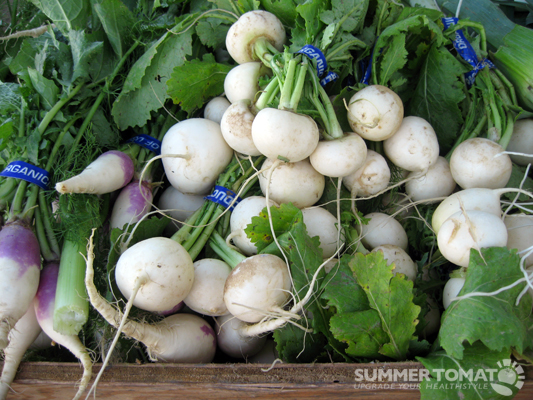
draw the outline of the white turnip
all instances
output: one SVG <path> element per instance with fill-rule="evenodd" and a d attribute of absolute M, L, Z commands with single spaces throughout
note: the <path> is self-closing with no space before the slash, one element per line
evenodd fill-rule
<path fill-rule="evenodd" d="M 324 208 L 320 207 L 309 207 L 301 210 L 303 215 L 303 221 L 310 237 L 318 236 L 320 243 L 320 247 L 322 250 L 322 258 L 327 258 L 332 257 L 335 253 L 344 243 L 343 237 L 339 233 L 340 228 L 337 218 Z"/>
<path fill-rule="evenodd" d="M 205 203 L 205 195 L 185 194 L 172 186 L 168 186 L 163 192 L 159 198 L 157 204 L 158 208 L 172 219 L 164 230 L 165 235 L 170 236 L 174 233 L 181 227 L 183 222 L 188 218 Z"/>
<path fill-rule="evenodd" d="M 462 289 L 465 283 L 465 278 L 459 277 L 453 277 L 448 280 L 444 287 L 443 292 L 443 303 L 444 309 L 447 309 L 450 305 L 455 297 L 457 296 Z"/>
<path fill-rule="evenodd" d="M 473 210 L 460 211 L 450 216 L 441 226 L 437 236 L 437 242 L 440 251 L 445 258 L 452 263 L 462 267 L 468 267 L 471 249 L 479 250 L 488 247 L 503 247 L 507 245 L 507 230 L 504 223 L 500 217 L 485 211 Z"/>
<path fill-rule="evenodd" d="M 220 124 L 222 135 L 229 146 L 234 150 L 245 155 L 256 156 L 260 155 L 262 153 L 256 147 L 252 138 L 252 124 L 255 117 L 250 108 L 250 102 L 245 100 L 241 100 L 231 104 L 225 112 L 222 117 Z"/>
<path fill-rule="evenodd" d="M 257 254 L 257 248 L 247 236 L 244 230 L 251 222 L 252 218 L 259 215 L 262 210 L 266 207 L 267 203 L 266 198 L 262 196 L 249 196 L 241 201 L 234 209 L 230 218 L 230 226 L 231 232 L 229 236 L 237 248 L 245 255 L 249 256 Z M 274 201 L 269 200 L 269 206 L 278 206 Z"/>
<path fill-rule="evenodd" d="M 432 203 L 439 202 L 438 198 L 446 197 L 452 194 L 456 187 L 456 183 L 452 177 L 448 161 L 443 157 L 439 156 L 436 163 L 430 167 L 424 175 L 420 176 L 420 174 L 416 172 L 409 173 L 405 187 L 406 192 L 410 199 L 415 202 L 424 200 L 437 199 L 429 201 Z"/>
<path fill-rule="evenodd" d="M 224 93 L 229 102 L 232 104 L 242 100 L 254 103 L 257 95 L 260 90 L 259 85 L 259 78 L 269 72 L 262 62 L 247 62 L 236 66 L 231 69 L 226 76 L 224 82 Z"/>
<path fill-rule="evenodd" d="M 386 160 L 382 155 L 372 150 L 368 150 L 367 153 L 364 164 L 357 170 L 353 173 L 343 178 L 343 184 L 351 192 L 352 196 L 367 197 L 378 193 L 386 189 L 389 184 L 391 176 L 391 172 Z"/>
<path fill-rule="evenodd" d="M 233 59 L 239 64 L 256 61 L 262 57 L 269 47 L 273 47 L 278 51 L 282 51 L 286 36 L 284 27 L 278 18 L 273 14 L 269 12 L 261 10 L 255 10 L 244 13 L 230 28 L 226 36 L 226 48 Z"/>
<path fill-rule="evenodd" d="M 317 147 L 319 140 L 319 131 L 316 122 L 310 117 L 306 115 L 296 113 L 292 111 L 273 108 L 264 108 L 256 114 L 252 124 L 252 139 L 257 149 L 265 156 L 272 159 L 276 159 L 280 158 L 286 161 L 294 163 L 305 159 L 309 157 Z"/>
<path fill-rule="evenodd" d="M 190 118 L 177 123 L 170 128 L 163 138 L 161 149 L 162 163 L 167 177 L 172 186 L 184 193 L 191 194 L 206 194 L 213 186 L 220 173 L 224 170 L 231 160 L 234 152 L 226 143 L 221 133 L 219 124 L 213 121 L 202 118 Z"/>
<path fill-rule="evenodd" d="M 320 173 L 325 176 L 332 177 L 343 177 L 352 174 L 364 165 L 367 155 L 367 146 L 363 139 L 357 133 L 349 133 L 341 138 L 333 140 L 326 140 L 320 141 L 315 149 L 309 158 L 312 166 Z"/>
<path fill-rule="evenodd" d="M 242 328 L 248 324 L 228 313 L 228 315 L 217 317 L 216 322 L 217 345 L 220 350 L 231 357 L 236 358 L 246 359 L 258 353 L 263 347 L 266 341 L 266 336 L 257 336 L 251 337 L 242 334 Z"/>
<path fill-rule="evenodd" d="M 325 184 L 325 177 L 313 168 L 308 159 L 293 163 L 288 163 L 284 162 L 278 163 L 278 160 L 267 158 L 262 165 L 263 172 L 259 175 L 259 181 L 262 193 L 266 196 L 268 189 L 270 199 L 279 204 L 284 203 L 291 203 L 300 209 L 314 205 L 320 198 L 324 192 Z M 277 165 L 270 175 L 270 180 L 268 179 L 270 170 L 273 166 L 275 162 Z"/>
<path fill-rule="evenodd" d="M 485 138 L 478 138 L 467 139 L 456 147 L 452 153 L 450 160 L 450 169 L 454 179 L 460 187 L 464 189 L 473 188 L 488 188 L 495 189 L 505 187 L 510 178 L 512 170 L 512 161 L 508 154 L 503 154 L 504 150 L 499 144 Z"/>
<path fill-rule="evenodd" d="M 382 141 L 392 136 L 398 129 L 402 121 L 404 114 L 404 110 L 403 103 L 398 95 L 387 87 L 380 85 L 371 85 L 362 89 L 353 95 L 348 104 L 348 120 L 352 130 L 365 139 L 373 141 Z"/>
<path fill-rule="evenodd" d="M 387 262 L 387 265 L 394 263 L 395 266 L 392 272 L 395 274 L 399 273 L 404 274 L 406 278 L 414 282 L 418 273 L 417 267 L 415 263 L 406 251 L 400 247 L 396 245 L 385 244 L 376 247 L 371 251 L 375 252 L 379 251 L 382 252 L 384 258 Z"/>
<path fill-rule="evenodd" d="M 183 301 L 191 310 L 204 315 L 213 316 L 220 316 L 229 314 L 223 298 L 225 282 L 231 272 L 231 268 L 228 264 L 221 260 L 212 258 L 205 258 L 194 262 L 194 282 L 188 294 Z"/>
<path fill-rule="evenodd" d="M 276 256 L 268 254 L 259 254 L 247 258 L 236 266 L 226 280 L 224 292 L 224 301 L 228 310 L 232 315 L 245 322 L 253 323 L 258 322 L 271 313 L 281 310 L 290 297 L 291 282 L 288 267 L 282 259 Z"/>
<path fill-rule="evenodd" d="M 144 310 L 155 312 L 160 312 L 168 310 L 180 303 L 188 294 L 194 282 L 194 269 L 192 260 L 188 252 L 178 243 L 168 238 L 160 237 L 153 237 L 137 243 L 129 248 L 120 256 L 115 269 L 115 277 L 117 285 L 123 295 L 128 299 L 133 298 L 133 305 Z"/>
<path fill-rule="evenodd" d="M 376 212 L 365 214 L 364 218 L 370 219 L 367 225 L 357 225 L 358 230 L 363 244 L 367 249 L 371 250 L 379 246 L 389 244 L 395 245 L 407 251 L 408 246 L 408 240 L 407 235 L 403 227 L 396 219 L 384 213 Z"/>
<path fill-rule="evenodd" d="M 519 165 L 525 166 L 533 162 L 533 118 L 524 118 L 526 119 L 521 119 L 515 122 L 513 132 L 510 140 L 506 148 L 506 151 L 517 153 L 522 153 L 525 155 L 510 154 L 510 157 L 513 162 Z"/>
<path fill-rule="evenodd" d="M 414 116 L 409 116 L 404 118 L 396 132 L 390 137 L 384 141 L 383 147 L 386 157 L 395 165 L 407 171 L 425 171 L 437 162 L 439 155 L 439 143 L 435 132 L 433 128 L 427 121 L 422 118 Z"/>
<path fill-rule="evenodd" d="M 533 215 L 527 214 L 514 214 L 510 215 L 506 215 L 504 219 L 504 223 L 507 228 L 508 236 L 507 247 L 510 249 L 517 249 L 519 254 L 520 254 L 533 247 Z M 526 268 L 533 266 L 533 253 L 525 259 L 524 266 Z"/>
<path fill-rule="evenodd" d="M 222 116 L 226 110 L 231 104 L 226 97 L 221 96 L 217 96 L 210 100 L 206 105 L 204 109 L 204 113 L 203 115 L 205 119 L 211 120 L 220 124 Z"/>

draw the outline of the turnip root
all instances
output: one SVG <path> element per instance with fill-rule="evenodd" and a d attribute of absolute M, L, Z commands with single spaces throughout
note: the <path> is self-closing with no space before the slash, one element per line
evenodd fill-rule
<path fill-rule="evenodd" d="M 86 167 L 80 174 L 61 182 L 56 183 L 55 188 L 60 194 L 75 193 L 104 194 L 112 192 L 125 186 L 132 180 L 134 173 L 134 165 L 133 161 L 127 154 L 120 151 L 111 150 L 104 153 Z"/>
<path fill-rule="evenodd" d="M 470 256 L 470 251 L 472 248 L 478 250 L 488 247 L 503 247 L 507 245 L 507 230 L 501 218 L 493 214 L 484 211 L 472 210 L 460 211 L 450 216 L 441 226 L 437 236 L 437 241 L 439 249 L 443 256 L 449 261 L 461 267 L 468 267 Z"/>
<path fill-rule="evenodd" d="M 269 46 L 273 47 L 279 51 L 282 51 L 286 36 L 284 27 L 276 16 L 269 12 L 261 10 L 255 10 L 244 13 L 230 28 L 226 36 L 226 48 L 233 59 L 239 64 L 255 61 L 264 56 L 263 54 Z"/>
<path fill-rule="evenodd" d="M 242 328 L 248 324 L 230 314 L 227 315 L 216 318 L 216 325 L 217 343 L 220 350 L 231 357 L 236 358 L 241 358 L 246 359 L 258 353 L 262 349 L 266 342 L 266 336 L 257 336 L 253 337 L 242 335 Z"/>
<path fill-rule="evenodd" d="M 524 119 L 521 119 L 515 122 L 513 132 L 510 140 L 506 148 L 506 151 L 517 153 L 522 153 L 525 155 L 511 154 L 510 157 L 513 162 L 519 165 L 526 166 L 531 163 L 533 163 L 533 118 L 528 118 Z"/>
<path fill-rule="evenodd" d="M 405 170 L 414 172 L 425 171 L 437 162 L 439 155 L 439 143 L 435 131 L 427 121 L 422 118 L 414 116 L 409 116 L 404 118 L 396 132 L 389 138 L 384 141 L 383 148 L 386 156 L 393 164 Z"/>
<path fill-rule="evenodd" d="M 312 165 L 318 172 L 325 176 L 332 177 L 343 177 L 352 174 L 364 165 L 367 154 L 367 147 L 365 141 L 357 134 L 353 133 L 349 133 L 341 138 L 333 140 L 328 140 L 320 141 L 315 149 L 309 158 Z"/>
<path fill-rule="evenodd" d="M 353 173 L 343 178 L 343 184 L 351 192 L 353 196 L 367 197 L 378 193 L 386 189 L 389 184 L 391 175 L 390 169 L 384 157 L 380 154 L 372 150 L 368 150 L 367 153 L 364 164 L 357 170 Z"/>
<path fill-rule="evenodd" d="M 85 282 L 90 301 L 94 308 L 112 325 L 118 329 L 115 339 L 91 390 L 95 388 L 101 375 L 105 369 L 113 348 L 121 332 L 143 343 L 151 360 L 156 361 L 182 363 L 206 363 L 213 360 L 216 349 L 216 339 L 215 334 L 211 326 L 198 316 L 190 314 L 174 314 L 153 325 L 141 323 L 126 319 L 127 314 L 122 313 L 106 301 L 98 292 L 93 282 L 94 276 L 93 262 L 94 258 L 94 246 L 91 235 L 87 253 L 87 265 Z M 132 302 L 128 302 L 129 307 Z"/>
<path fill-rule="evenodd" d="M 4 349 L 8 344 L 8 334 L 15 324 L 26 312 L 35 297 L 39 283 L 39 277 L 41 265 L 41 258 L 39 244 L 36 237 L 31 228 L 21 221 L 7 222 L 0 232 L 0 349 Z"/>
<path fill-rule="evenodd" d="M 267 339 L 261 350 L 257 353 L 247 359 L 247 363 L 263 364 L 272 365 L 277 359 L 279 362 L 279 355 L 276 349 L 276 342 L 271 339 Z"/>
<path fill-rule="evenodd" d="M 303 220 L 310 237 L 318 236 L 320 241 L 320 247 L 322 250 L 322 258 L 328 258 L 334 255 L 337 250 L 343 245 L 344 241 L 339 233 L 340 227 L 337 218 L 324 208 L 318 207 L 302 208 Z"/>
<path fill-rule="evenodd" d="M 382 245 L 391 244 L 399 247 L 406 251 L 408 247 L 408 240 L 406 232 L 400 223 L 391 216 L 384 213 L 376 212 L 365 215 L 364 218 L 370 219 L 367 225 L 357 225 L 363 245 L 370 250 Z"/>
<path fill-rule="evenodd" d="M 267 190 L 269 191 L 269 198 L 278 204 L 285 203 L 291 203 L 300 209 L 314 205 L 319 200 L 323 193 L 325 186 L 325 180 L 324 176 L 315 170 L 310 163 L 308 159 L 293 163 L 280 163 L 273 171 L 268 182 L 268 171 L 277 160 L 267 158 L 262 165 L 263 172 L 259 175 L 259 181 L 262 193 L 266 196 Z"/>
<path fill-rule="evenodd" d="M 247 62 L 236 66 L 229 71 L 224 80 L 224 94 L 231 104 L 244 100 L 252 103 L 255 101 L 257 93 L 259 92 L 259 78 L 269 72 L 262 62 Z"/>
<path fill-rule="evenodd" d="M 449 307 L 453 300 L 459 293 L 462 289 L 465 283 L 465 278 L 459 277 L 455 277 L 449 279 L 445 285 L 443 291 L 443 305 L 445 310 Z"/>
<path fill-rule="evenodd" d="M 519 254 L 524 252 L 528 249 L 532 248 L 533 244 L 533 215 L 519 214 L 514 214 L 510 215 L 506 215 L 504 219 L 504 223 L 507 228 L 508 236 L 507 247 L 510 249 L 517 249 Z M 533 253 L 525 259 L 524 266 L 526 268 L 533 266 Z"/>
<path fill-rule="evenodd" d="M 409 173 L 405 187 L 406 192 L 411 199 L 411 200 L 415 202 L 423 200 L 436 199 L 431 201 L 432 203 L 440 201 L 437 198 L 446 197 L 452 194 L 456 187 L 456 183 L 452 177 L 448 161 L 443 157 L 439 156 L 436 163 L 429 168 L 425 174 L 421 176 L 416 172 Z"/>
<path fill-rule="evenodd" d="M 226 97 L 218 96 L 210 100 L 206 105 L 204 109 L 204 113 L 203 115 L 205 119 L 211 120 L 220 124 L 222 116 L 226 110 L 231 104 Z"/>
<path fill-rule="evenodd" d="M 406 278 L 414 282 L 418 273 L 417 266 L 407 252 L 400 247 L 395 245 L 386 244 L 375 247 L 372 251 L 373 252 L 381 251 L 385 260 L 386 260 L 388 265 L 394 263 L 395 266 L 392 272 L 395 274 L 399 273 L 404 274 Z"/>
<path fill-rule="evenodd" d="M 280 311 L 289 298 L 292 285 L 290 278 L 288 267 L 282 259 L 276 256 L 268 254 L 259 254 L 245 259 L 236 266 L 226 280 L 224 291 L 224 301 L 228 310 L 232 315 L 245 322 L 255 323 L 261 321 L 267 314 Z"/>
<path fill-rule="evenodd" d="M 239 100 L 239 101 L 232 103 L 225 112 L 222 117 L 220 124 L 222 135 L 229 146 L 234 150 L 245 155 L 256 156 L 261 155 L 261 152 L 256 147 L 252 138 L 252 124 L 255 116 L 250 109 L 250 102 L 245 100 Z"/>
<path fill-rule="evenodd" d="M 311 117 L 291 111 L 272 108 L 264 108 L 256 114 L 252 124 L 252 139 L 257 149 L 268 158 L 274 159 L 281 158 L 286 161 L 294 163 L 305 159 L 309 157 L 317 147 L 319 140 L 319 132 L 317 124 Z"/>
<path fill-rule="evenodd" d="M 258 216 L 260 213 L 267 205 L 266 198 L 262 196 L 249 196 L 241 201 L 234 209 L 230 218 L 230 226 L 231 232 L 229 236 L 237 248 L 245 255 L 249 256 L 257 254 L 257 247 L 254 245 L 243 230 L 251 223 L 252 217 Z M 269 199 L 269 206 L 278 206 L 275 202 Z"/>
<path fill-rule="evenodd" d="M 36 318 L 34 305 L 32 303 L 26 312 L 18 321 L 13 329 L 9 332 L 9 344 L 4 350 L 4 361 L 2 373 L 0 380 L 0 400 L 5 400 L 11 384 L 15 377 L 19 365 L 25 353 L 42 331 L 42 330 Z"/>
<path fill-rule="evenodd" d="M 495 189 L 505 187 L 510 178 L 512 170 L 512 161 L 508 154 L 503 154 L 504 150 L 499 144 L 485 138 L 473 138 L 466 140 L 457 146 L 452 153 L 450 160 L 450 169 L 454 179 L 460 187 L 464 189 L 473 188 L 488 188 Z"/>
<path fill-rule="evenodd" d="M 157 205 L 161 211 L 172 219 L 165 229 L 165 235 L 170 236 L 174 233 L 181 227 L 183 222 L 188 218 L 205 203 L 205 195 L 184 194 L 172 186 L 168 186 L 163 192 L 159 198 Z"/>
<path fill-rule="evenodd" d="M 115 274 L 117 285 L 123 295 L 128 299 L 133 298 L 133 305 L 146 311 L 160 312 L 171 309 L 184 299 L 188 294 L 193 284 L 194 278 L 194 269 L 192 260 L 188 252 L 178 243 L 170 239 L 162 237 L 153 237 L 137 243 L 126 250 L 120 257 L 116 265 Z"/>
<path fill-rule="evenodd" d="M 442 201 L 435 210 L 432 217 L 432 226 L 435 233 L 438 233 L 443 222 L 453 214 L 462 210 L 466 211 L 473 210 L 478 210 L 488 212 L 499 217 L 502 215 L 500 202 L 500 198 L 503 193 L 510 192 L 523 193 L 531 197 L 531 193 L 521 189 L 513 188 L 492 189 L 482 188 L 472 188 L 459 191 L 452 194 Z"/>
<path fill-rule="evenodd" d="M 352 96 L 348 105 L 348 120 L 352 130 L 365 139 L 373 141 L 381 141 L 389 138 L 396 132 L 402 121 L 404 113 L 403 103 L 398 95 L 387 87 L 380 85 L 370 85 L 359 91 Z"/>
<path fill-rule="evenodd" d="M 142 181 L 141 184 L 138 180 L 134 180 L 121 190 L 114 204 L 111 215 L 110 223 L 110 227 L 123 229 L 126 224 L 131 225 L 137 222 L 150 211 L 153 196 L 150 182 Z"/>
<path fill-rule="evenodd" d="M 194 282 L 187 296 L 183 301 L 190 309 L 201 314 L 211 316 L 220 316 L 229 314 L 223 298 L 225 282 L 231 271 L 231 267 L 222 260 L 210 258 L 205 258 L 194 262 Z"/>
<path fill-rule="evenodd" d="M 67 348 L 79 359 L 83 366 L 84 372 L 77 392 L 73 399 L 79 399 L 88 385 L 92 375 L 92 361 L 87 350 L 82 343 L 77 335 L 64 335 L 56 332 L 53 328 L 53 313 L 55 300 L 57 280 L 59 269 L 59 265 L 51 263 L 46 265 L 42 270 L 38 290 L 34 300 L 35 314 L 38 322 L 43 331 L 57 344 Z"/>
<path fill-rule="evenodd" d="M 172 186 L 184 193 L 191 194 L 206 194 L 213 186 L 219 175 L 229 163 L 233 155 L 233 151 L 226 143 L 221 133 L 219 124 L 213 121 L 201 118 L 190 118 L 177 123 L 170 128 L 163 138 L 161 149 L 162 162 L 167 177 Z"/>

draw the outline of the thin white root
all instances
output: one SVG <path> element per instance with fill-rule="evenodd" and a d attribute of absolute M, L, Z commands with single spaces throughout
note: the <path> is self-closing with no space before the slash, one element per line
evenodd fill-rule
<path fill-rule="evenodd" d="M 45 25 L 35 28 L 27 30 L 20 31 L 3 37 L 0 37 L 0 41 L 5 41 L 22 37 L 31 37 L 36 38 L 43 34 L 47 31 L 49 27 L 53 29 L 54 27 L 55 29 L 55 24 L 50 24 L 52 25 Z"/>

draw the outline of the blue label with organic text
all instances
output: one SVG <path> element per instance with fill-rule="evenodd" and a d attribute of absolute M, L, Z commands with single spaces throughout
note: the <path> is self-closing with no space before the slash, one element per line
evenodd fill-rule
<path fill-rule="evenodd" d="M 5 169 L 0 173 L 0 176 L 15 178 L 24 180 L 28 182 L 33 183 L 44 189 L 48 189 L 48 186 L 50 182 L 50 176 L 49 172 L 43 169 L 22 161 L 13 161 L 7 165 Z"/>
<path fill-rule="evenodd" d="M 161 151 L 161 142 L 158 140 L 148 135 L 144 134 L 140 134 L 128 140 L 128 142 L 132 142 L 137 144 L 149 150 L 154 152 L 157 155 L 159 155 Z"/>
<path fill-rule="evenodd" d="M 212 193 L 204 198 L 205 199 L 216 203 L 230 209 L 232 212 L 234 208 L 242 199 L 235 194 L 232 190 L 224 187 L 216 185 Z"/>
<path fill-rule="evenodd" d="M 454 47 L 462 58 L 474 68 L 472 70 L 465 74 L 465 79 L 469 87 L 473 85 L 476 76 L 479 71 L 485 67 L 491 68 L 495 68 L 495 66 L 491 61 L 485 58 L 479 62 L 474 49 L 464 35 L 463 30 L 456 30 L 453 42 Z M 444 30 L 458 23 L 458 18 L 454 17 L 449 17 L 447 18 L 441 18 L 444 25 Z"/>
<path fill-rule="evenodd" d="M 322 51 L 314 46 L 310 45 L 304 45 L 300 50 L 295 53 L 303 54 L 312 59 L 315 59 L 317 63 L 317 72 L 318 78 L 322 76 L 327 68 L 326 58 Z"/>

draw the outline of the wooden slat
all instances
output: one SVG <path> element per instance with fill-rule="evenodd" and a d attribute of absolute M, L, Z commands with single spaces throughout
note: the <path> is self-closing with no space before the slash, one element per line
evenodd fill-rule
<path fill-rule="evenodd" d="M 409 381 L 409 377 L 389 383 L 362 382 L 362 386 L 355 381 L 354 369 L 361 368 L 367 369 L 371 377 L 374 370 L 391 368 L 399 370 L 410 369 L 421 371 L 423 367 L 420 363 L 412 362 L 368 364 L 277 364 L 271 369 L 266 371 L 270 366 L 258 364 L 214 364 L 198 365 L 176 364 L 150 364 L 144 365 L 122 364 L 108 367 L 102 377 L 97 389 L 97 398 L 113 400 L 161 398 L 206 399 L 272 399 L 277 398 L 285 400 L 302 399 L 381 398 L 385 396 L 389 400 L 420 399 L 416 379 Z M 82 372 L 80 365 L 75 363 L 22 363 L 13 386 L 15 393 L 8 395 L 8 400 L 31 399 L 63 400 L 72 399 Z M 533 369 L 529 367 L 526 371 L 526 383 L 515 398 L 519 400 L 528 400 L 533 398 Z M 93 369 L 94 376 L 98 373 L 101 364 L 96 364 Z"/>

